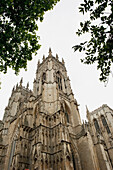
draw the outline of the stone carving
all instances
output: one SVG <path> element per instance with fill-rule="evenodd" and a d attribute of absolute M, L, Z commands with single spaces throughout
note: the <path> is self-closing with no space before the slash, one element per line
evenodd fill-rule
<path fill-rule="evenodd" d="M 36 72 L 36 79 L 34 80 L 34 84 L 33 91 L 29 89 L 29 82 L 26 88 L 22 85 L 23 80 L 20 81 L 20 85 L 13 89 L 11 97 L 8 106 L 5 111 L 3 121 L 0 122 L 0 169 L 9 170 L 23 170 L 27 169 L 34 170 L 92 170 L 108 170 L 112 170 L 113 160 L 113 150 L 112 146 L 113 144 L 112 140 L 113 126 L 112 128 L 113 121 L 107 116 L 107 125 L 112 124 L 107 132 L 107 126 L 104 127 L 104 133 L 101 129 L 101 133 L 97 135 L 97 134 L 93 120 L 95 116 L 99 116 L 98 109 L 92 113 L 90 113 L 87 107 L 87 112 L 88 122 L 81 123 L 77 101 L 74 97 L 70 84 L 69 77 L 68 78 L 66 70 L 63 59 L 61 63 L 58 59 L 58 55 L 56 55 L 56 58 L 52 56 L 52 52 L 49 48 L 49 54 L 47 58 L 43 57 L 43 61 L 41 64 L 38 60 L 38 68 Z M 110 111 L 113 115 L 113 111 L 106 105 L 103 105 L 99 110 L 103 109 L 107 110 L 105 114 Z M 102 129 L 104 124 L 102 124 L 101 119 L 97 119 L 100 121 L 98 123 L 100 128 Z M 55 74 L 60 73 L 60 76 Z"/>

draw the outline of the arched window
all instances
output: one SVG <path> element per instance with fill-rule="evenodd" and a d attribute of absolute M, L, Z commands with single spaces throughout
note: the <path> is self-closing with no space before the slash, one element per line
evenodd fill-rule
<path fill-rule="evenodd" d="M 72 158 L 74 170 L 76 170 L 76 166 L 75 159 L 73 152 L 72 153 Z"/>
<path fill-rule="evenodd" d="M 46 80 L 46 73 L 43 73 L 42 78 L 42 83 L 43 85 Z"/>
<path fill-rule="evenodd" d="M 98 133 L 100 133 L 100 129 L 97 119 L 92 120 L 94 121 L 95 128 Z"/>
<path fill-rule="evenodd" d="M 65 111 L 65 115 L 67 123 L 69 123 L 69 116 L 67 112 L 68 111 Z"/>
<path fill-rule="evenodd" d="M 106 120 L 104 116 L 102 115 L 101 114 L 101 118 L 103 125 L 106 129 L 108 134 L 110 133 L 110 129 L 109 128 Z"/>
<path fill-rule="evenodd" d="M 65 90 L 67 88 L 66 84 L 66 80 L 64 78 L 64 82 Z"/>
<path fill-rule="evenodd" d="M 60 72 L 58 71 L 56 75 L 56 81 L 58 84 L 59 91 L 60 90 L 62 90 L 62 80 Z"/>

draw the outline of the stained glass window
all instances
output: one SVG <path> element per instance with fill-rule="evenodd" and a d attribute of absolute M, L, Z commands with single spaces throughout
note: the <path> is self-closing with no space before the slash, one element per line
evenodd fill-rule
<path fill-rule="evenodd" d="M 103 125 L 106 129 L 108 134 L 110 133 L 110 129 L 109 128 L 106 120 L 104 116 L 102 114 L 101 118 Z"/>

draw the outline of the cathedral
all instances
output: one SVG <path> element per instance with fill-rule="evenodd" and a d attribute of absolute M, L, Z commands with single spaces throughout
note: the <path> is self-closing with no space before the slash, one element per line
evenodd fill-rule
<path fill-rule="evenodd" d="M 86 106 L 87 121 L 82 123 L 81 120 L 77 101 L 74 97 L 71 87 L 64 60 L 62 58 L 62 62 L 59 61 L 57 54 L 55 58 L 52 54 L 52 52 L 49 48 L 49 53 L 47 57 L 43 56 L 43 60 L 41 64 L 38 60 L 36 73 L 36 77 L 33 83 L 33 90 L 29 90 L 29 83 L 25 88 L 23 85 L 23 80 L 12 89 L 12 93 L 9 99 L 8 105 L 5 109 L 3 120 L 0 121 L 0 170 L 112 170 L 113 168 L 113 110 L 108 106 L 104 104 L 99 108 L 91 112 L 90 112 Z"/>

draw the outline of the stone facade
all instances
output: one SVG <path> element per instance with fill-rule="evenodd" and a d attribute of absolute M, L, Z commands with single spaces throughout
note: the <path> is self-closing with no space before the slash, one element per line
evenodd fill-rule
<path fill-rule="evenodd" d="M 29 90 L 29 84 L 27 84 L 27 87 L 23 87 L 22 82 L 24 80 L 21 80 L 19 85 L 17 84 L 15 88 L 13 88 L 11 96 L 9 100 L 8 106 L 6 107 L 3 119 L 0 123 L 0 170 L 23 170 L 27 169 L 32 170 L 112 170 L 113 166 L 113 111 L 106 105 L 104 105 L 98 109 L 92 112 L 87 111 L 87 115 L 88 121 L 82 124 L 81 121 L 77 102 L 74 98 L 74 96 L 70 85 L 70 81 L 66 70 L 63 58 L 61 63 L 58 59 L 58 54 L 55 58 L 52 55 L 51 49 L 49 49 L 49 54 L 47 58 L 43 57 L 43 61 L 41 64 L 38 60 L 38 64 L 36 74 L 36 79 L 34 80 L 34 84 L 33 91 Z"/>

